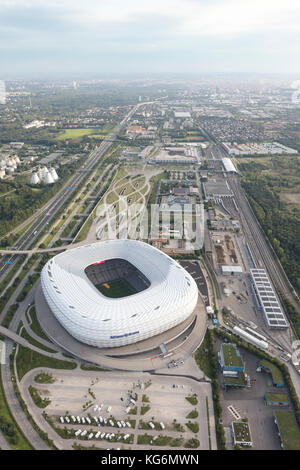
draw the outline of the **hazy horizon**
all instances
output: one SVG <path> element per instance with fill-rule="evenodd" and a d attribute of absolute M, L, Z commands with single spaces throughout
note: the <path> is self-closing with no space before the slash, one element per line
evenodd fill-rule
<path fill-rule="evenodd" d="M 245 0 L 241 2 L 234 0 L 156 0 L 140 2 L 135 0 L 124 2 L 118 0 L 87 1 L 55 0 L 0 0 L 0 44 L 1 78 L 29 78 L 108 77 L 144 75 L 185 74 L 189 75 L 214 74 L 285 74 L 294 76 L 300 73 L 299 35 L 300 5 L 297 0 L 287 0 L 283 2 L 267 0 Z"/>

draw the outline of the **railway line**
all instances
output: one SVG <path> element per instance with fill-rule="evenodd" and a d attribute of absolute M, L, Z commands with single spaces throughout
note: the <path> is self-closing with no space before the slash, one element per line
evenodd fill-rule
<path fill-rule="evenodd" d="M 265 238 L 263 231 L 259 225 L 247 199 L 242 190 L 237 176 L 230 176 L 228 180 L 233 191 L 238 205 L 240 209 L 239 213 L 245 234 L 252 252 L 259 267 L 266 267 L 274 286 L 281 291 L 286 298 L 293 304 L 295 308 L 299 311 L 299 306 L 291 292 L 290 286 L 288 281 L 278 265 Z"/>

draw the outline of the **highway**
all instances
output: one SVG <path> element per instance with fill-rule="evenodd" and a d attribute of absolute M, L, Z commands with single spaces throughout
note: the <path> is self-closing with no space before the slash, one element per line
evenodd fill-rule
<path fill-rule="evenodd" d="M 31 246 L 39 237 L 41 233 L 54 217 L 57 212 L 69 197 L 71 192 L 74 192 L 88 173 L 93 169 L 103 155 L 112 145 L 121 131 L 139 107 L 149 103 L 139 103 L 129 112 L 113 132 L 112 134 L 105 138 L 99 147 L 91 153 L 86 162 L 70 179 L 52 200 L 47 203 L 40 212 L 41 213 L 34 222 L 24 233 L 14 245 L 14 249 L 16 252 L 25 250 L 28 250 Z M 0 283 L 12 268 L 18 257 L 18 254 L 9 254 L 2 257 L 0 261 Z M 5 264 L 8 262 L 12 264 Z M 72 188 L 71 190 L 67 188 Z"/>

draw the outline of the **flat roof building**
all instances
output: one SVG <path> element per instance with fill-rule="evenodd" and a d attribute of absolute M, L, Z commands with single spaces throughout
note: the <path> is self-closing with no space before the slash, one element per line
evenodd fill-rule
<path fill-rule="evenodd" d="M 248 422 L 244 422 L 236 421 L 237 422 L 232 422 L 232 429 L 233 439 L 234 445 L 237 445 L 251 447 L 252 445 L 252 439 L 250 429 Z"/>
<path fill-rule="evenodd" d="M 250 270 L 251 274 L 252 282 L 252 291 L 254 295 L 256 302 L 258 310 L 263 311 L 264 317 L 267 324 L 270 328 L 280 328 L 278 329 L 287 328 L 289 326 L 272 284 L 269 277 L 264 269 L 259 269 L 255 268 Z"/>
<path fill-rule="evenodd" d="M 275 423 L 278 429 L 279 434 L 281 442 L 281 447 L 286 450 L 300 450 L 300 433 L 298 425 L 295 417 L 293 412 L 288 410 L 278 410 L 275 412 L 274 419 Z"/>
<path fill-rule="evenodd" d="M 223 343 L 221 347 L 220 354 L 220 364 L 224 372 L 225 371 L 239 371 L 243 372 L 244 370 L 244 364 L 241 357 L 240 353 L 235 344 L 227 343 Z"/>
<path fill-rule="evenodd" d="M 237 171 L 235 167 L 230 158 L 225 157 L 225 158 L 222 159 L 222 162 L 225 172 L 232 173 L 237 173 Z"/>
<path fill-rule="evenodd" d="M 224 265 L 221 266 L 222 274 L 223 275 L 240 275 L 244 272 L 243 271 L 241 267 L 242 266 L 234 265 L 230 266 Z"/>

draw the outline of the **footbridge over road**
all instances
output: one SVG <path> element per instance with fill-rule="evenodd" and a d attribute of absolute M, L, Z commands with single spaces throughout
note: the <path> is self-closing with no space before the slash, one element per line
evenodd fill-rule
<path fill-rule="evenodd" d="M 0 326 L 0 335 L 4 336 L 21 345 L 22 346 L 26 347 L 31 348 L 32 346 L 26 339 L 20 336 L 14 332 L 2 326 Z"/>

